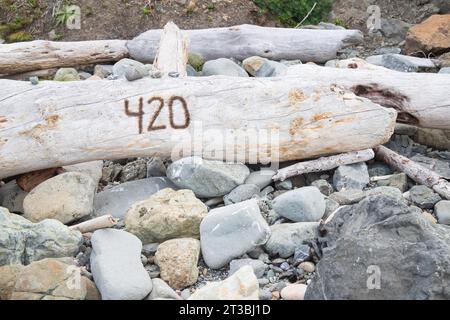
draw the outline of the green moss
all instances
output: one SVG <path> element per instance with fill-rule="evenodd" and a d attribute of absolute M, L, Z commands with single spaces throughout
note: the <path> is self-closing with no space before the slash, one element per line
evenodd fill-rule
<path fill-rule="evenodd" d="M 204 63 L 204 60 L 202 56 L 198 54 L 194 53 L 189 53 L 188 58 L 188 64 L 189 64 L 197 71 L 201 71 Z"/>
<path fill-rule="evenodd" d="M 18 42 L 29 41 L 33 40 L 33 37 L 28 33 L 24 31 L 18 31 L 8 35 L 7 39 L 9 43 L 10 42 Z"/>
<path fill-rule="evenodd" d="M 253 0 L 261 9 L 263 13 L 268 13 L 276 17 L 282 24 L 293 27 L 297 26 L 308 14 L 313 7 L 315 8 L 303 23 L 304 25 L 309 24 L 316 24 L 327 19 L 327 17 L 331 9 L 332 0 Z M 314 7 L 315 2 L 316 6 Z"/>

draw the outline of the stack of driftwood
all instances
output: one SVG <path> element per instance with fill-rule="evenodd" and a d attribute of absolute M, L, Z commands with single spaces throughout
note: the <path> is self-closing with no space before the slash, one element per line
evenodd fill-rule
<path fill-rule="evenodd" d="M 309 64 L 290 67 L 286 76 L 276 78 L 190 77 L 186 73 L 188 51 L 199 53 L 207 59 L 226 57 L 244 59 L 254 55 L 276 60 L 295 59 L 320 63 L 336 58 L 339 49 L 363 41 L 362 33 L 355 30 L 311 30 L 268 28 L 246 25 L 227 28 L 181 31 L 171 22 L 163 30 L 151 30 L 130 41 L 110 40 L 79 42 L 57 42 L 39 41 L 0 45 L 0 74 L 10 79 L 18 79 L 33 75 L 47 75 L 60 67 L 103 63 L 130 57 L 143 62 L 152 62 L 161 71 L 162 79 L 145 78 L 131 83 L 124 79 L 110 80 L 63 82 L 44 81 L 37 85 L 22 81 L 0 79 L 0 179 L 39 170 L 99 159 L 114 159 L 154 155 L 170 157 L 174 148 L 183 140 L 196 121 L 201 122 L 204 131 L 251 132 L 257 130 L 277 131 L 278 161 L 313 159 L 281 170 L 273 179 L 278 180 L 306 172 L 328 170 L 340 165 L 370 160 L 376 155 L 418 182 L 431 187 L 445 198 L 450 199 L 450 184 L 438 175 L 383 147 L 393 133 L 396 121 L 432 128 L 450 129 L 450 75 L 403 73 L 369 65 L 356 60 L 341 64 L 340 68 L 328 68 Z M 270 143 L 254 145 L 240 139 L 235 139 L 243 143 L 235 147 L 238 159 L 270 160 L 273 155 Z M 192 142 L 211 147 L 216 137 L 188 135 Z M 222 160 L 223 153 L 209 153 L 207 157 Z"/>

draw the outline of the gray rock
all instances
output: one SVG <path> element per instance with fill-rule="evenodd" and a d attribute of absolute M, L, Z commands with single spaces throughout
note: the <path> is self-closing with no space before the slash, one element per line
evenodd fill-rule
<path fill-rule="evenodd" d="M 72 68 L 60 68 L 57 72 L 54 77 L 54 81 L 60 81 L 64 82 L 69 81 L 79 81 L 80 79 L 79 75 L 76 69 Z"/>
<path fill-rule="evenodd" d="M 226 195 L 239 185 L 243 184 L 250 173 L 248 168 L 242 164 L 230 164 L 219 161 L 214 161 L 204 160 L 198 157 L 187 157 L 174 162 L 167 168 L 167 177 L 176 185 L 180 188 L 187 189 L 191 189 L 198 197 L 209 198 Z"/>
<path fill-rule="evenodd" d="M 113 75 L 119 78 L 121 78 L 126 77 L 127 71 L 130 70 L 134 70 L 133 73 L 135 72 L 141 76 L 141 77 L 145 77 L 149 75 L 149 72 L 145 65 L 137 61 L 131 59 L 125 58 L 116 63 L 113 67 Z"/>
<path fill-rule="evenodd" d="M 176 186 L 167 178 L 159 177 L 161 178 L 150 178 L 124 183 L 105 190 L 95 195 L 94 200 L 95 215 L 98 216 L 109 214 L 113 215 L 114 217 L 122 219 L 128 210 L 134 203 L 145 200 L 155 193 L 165 188 L 171 188 L 176 189 Z"/>
<path fill-rule="evenodd" d="M 103 229 L 95 231 L 91 239 L 92 247 L 93 248 L 90 259 L 93 278 L 101 294 L 103 300 L 142 300 L 152 291 L 152 281 L 149 275 L 143 266 L 140 258 L 142 247 L 141 241 L 133 235 L 124 231 L 112 229 Z"/>
<path fill-rule="evenodd" d="M 24 191 L 17 185 L 16 180 L 12 180 L 4 185 L 4 186 L 0 188 L 0 206 L 7 208 L 10 212 L 19 213 L 24 213 L 23 205 L 23 201 L 28 193 Z"/>
<path fill-rule="evenodd" d="M 250 74 L 255 77 L 276 77 L 281 76 L 285 74 L 287 70 L 287 66 L 281 63 L 256 56 L 247 58 L 243 62 L 243 66 L 246 71 Z"/>
<path fill-rule="evenodd" d="M 375 163 L 370 165 L 369 164 L 368 169 L 369 177 L 379 176 L 383 176 L 390 175 L 393 173 L 390 167 L 387 165 L 383 163 Z"/>
<path fill-rule="evenodd" d="M 319 189 L 320 192 L 326 196 L 328 196 L 332 193 L 334 192 L 333 187 L 328 181 L 323 179 L 320 179 L 313 182 L 312 182 L 311 186 L 313 186 Z"/>
<path fill-rule="evenodd" d="M 146 161 L 142 159 L 140 159 L 126 164 L 122 169 L 120 176 L 120 180 L 122 183 L 125 182 L 142 179 L 146 177 L 147 173 Z"/>
<path fill-rule="evenodd" d="M 380 180 L 377 180 L 376 183 L 379 186 L 387 186 L 394 187 L 398 189 L 402 192 L 406 191 L 408 187 L 408 181 L 407 177 L 405 173 L 399 173 L 401 174 L 396 174 L 388 177 L 388 178 Z"/>
<path fill-rule="evenodd" d="M 86 174 L 77 172 L 67 172 L 51 178 L 41 183 L 37 186 L 25 197 L 23 202 L 24 212 L 24 217 L 34 222 L 37 222 L 49 218 L 56 219 L 66 224 L 87 216 L 93 212 L 93 200 L 97 185 L 91 177 Z"/>
<path fill-rule="evenodd" d="M 49 258 L 74 257 L 78 252 L 83 240 L 80 232 L 71 230 L 60 222 L 56 220 L 52 220 L 48 219 L 38 223 L 33 223 L 18 215 L 10 213 L 7 209 L 0 207 L 0 266 L 12 264 L 22 264 L 26 265 L 34 261 Z"/>
<path fill-rule="evenodd" d="M 91 77 L 93 76 L 90 73 L 82 71 L 83 72 L 79 72 L 79 76 L 81 80 L 86 80 Z"/>
<path fill-rule="evenodd" d="M 334 187 L 337 191 L 341 191 L 343 189 L 351 189 L 362 190 L 368 184 L 370 180 L 368 172 L 367 165 L 363 162 L 349 165 L 344 165 L 337 168 L 334 174 L 333 179 L 333 183 Z"/>
<path fill-rule="evenodd" d="M 275 198 L 273 202 L 273 208 L 277 214 L 293 221 L 298 222 L 312 222 L 319 221 L 325 213 L 326 205 L 324 197 L 316 187 L 305 187 L 289 191 Z"/>
<path fill-rule="evenodd" d="M 435 205 L 434 210 L 435 208 L 435 213 L 440 224 L 450 225 L 450 201 L 446 200 L 442 201 L 440 201 Z"/>
<path fill-rule="evenodd" d="M 411 201 L 419 207 L 423 209 L 432 209 L 436 203 L 440 201 L 441 197 L 431 189 L 423 185 L 416 185 L 418 186 L 413 186 L 409 191 L 409 193 Z"/>
<path fill-rule="evenodd" d="M 39 83 L 39 78 L 37 76 L 33 76 L 29 78 L 30 83 L 33 85 L 38 85 Z"/>
<path fill-rule="evenodd" d="M 254 273 L 258 279 L 262 278 L 268 267 L 265 263 L 260 260 L 250 259 L 235 259 L 237 260 L 232 260 L 230 263 L 230 268 L 229 275 L 231 275 L 238 271 L 242 266 L 248 265 L 252 267 L 254 272 Z"/>
<path fill-rule="evenodd" d="M 166 167 L 160 157 L 152 157 L 147 163 L 147 178 L 154 177 L 162 177 L 166 176 Z"/>
<path fill-rule="evenodd" d="M 211 60 L 206 62 L 203 67 L 202 74 L 205 76 L 220 75 L 236 77 L 248 77 L 247 72 L 241 67 L 230 59 L 220 58 L 216 60 Z"/>
<path fill-rule="evenodd" d="M 279 181 L 275 182 L 275 188 L 278 190 L 292 190 L 294 187 L 293 183 L 291 179 L 287 179 L 283 181 Z"/>
<path fill-rule="evenodd" d="M 329 198 L 337 202 L 338 204 L 343 205 L 348 205 L 357 203 L 363 199 L 366 195 L 365 191 L 350 189 L 346 190 L 345 188 L 344 190 L 331 194 Z"/>
<path fill-rule="evenodd" d="M 113 74 L 113 65 L 96 65 L 94 71 L 94 75 L 95 75 L 101 78 L 106 78 L 111 75 Z"/>
<path fill-rule="evenodd" d="M 316 267 L 316 274 L 306 291 L 306 299 L 349 300 L 359 299 L 364 300 L 397 300 L 450 299 L 450 291 L 448 286 L 450 258 L 450 232 L 448 227 L 432 223 L 423 216 L 420 211 L 412 208 L 390 197 L 379 196 L 367 198 L 358 204 L 341 209 L 333 220 L 324 226 L 325 237 L 319 242 L 323 255 Z"/>
<path fill-rule="evenodd" d="M 129 81 L 133 81 L 141 79 L 146 76 L 146 72 L 142 72 L 142 70 L 132 66 L 133 67 L 129 67 L 125 72 L 125 78 Z"/>
<path fill-rule="evenodd" d="M 398 188 L 387 186 L 380 186 L 382 187 L 377 187 L 373 189 L 370 189 L 365 192 L 366 196 L 377 196 L 382 195 L 391 197 L 399 201 L 404 201 L 403 194 Z"/>
<path fill-rule="evenodd" d="M 438 73 L 441 74 L 450 74 L 450 67 L 444 67 L 443 69 L 442 67 Z"/>
<path fill-rule="evenodd" d="M 326 220 L 334 211 L 338 209 L 340 205 L 339 204 L 338 202 L 328 197 L 325 201 L 326 201 L 326 208 L 325 213 L 322 218 L 324 220 Z"/>
<path fill-rule="evenodd" d="M 193 76 L 191 77 L 198 76 L 198 73 L 191 65 L 187 64 L 186 66 L 187 76 Z"/>
<path fill-rule="evenodd" d="M 248 252 L 265 243 L 270 235 L 270 229 L 260 212 L 257 201 L 253 199 L 236 204 L 211 210 L 208 215 L 204 218 L 200 226 L 200 234 L 202 255 L 205 262 L 211 269 L 218 269 L 224 266 L 235 258 L 239 257 Z"/>
<path fill-rule="evenodd" d="M 394 42 L 399 43 L 405 40 L 407 32 L 412 25 L 403 21 L 397 19 L 387 18 L 381 18 L 381 32 L 383 36 Z"/>
<path fill-rule="evenodd" d="M 263 301 L 267 301 L 272 299 L 272 294 L 269 290 L 265 289 L 260 289 L 259 292 L 259 299 Z"/>
<path fill-rule="evenodd" d="M 268 169 L 261 169 L 263 170 L 251 172 L 250 174 L 245 181 L 245 184 L 252 184 L 257 185 L 260 189 L 261 190 L 268 186 L 272 183 L 272 178 L 276 173 L 275 171 Z"/>
<path fill-rule="evenodd" d="M 259 187 L 253 184 L 244 184 L 237 187 L 224 197 L 224 201 L 225 205 L 228 205 L 238 203 L 252 198 L 255 196 L 259 196 L 260 194 Z"/>
<path fill-rule="evenodd" d="M 156 278 L 152 279 L 152 290 L 150 294 L 146 299 L 147 300 L 181 300 L 180 296 L 163 280 L 159 278 Z"/>
<path fill-rule="evenodd" d="M 298 223 L 285 223 L 271 226 L 271 235 L 264 247 L 266 251 L 272 256 L 279 256 L 282 258 L 287 258 L 294 255 L 296 248 L 304 244 L 305 242 L 310 241 L 318 237 L 317 228 L 318 230 L 319 223 L 315 222 L 302 222 Z"/>
<path fill-rule="evenodd" d="M 386 54 L 384 55 L 367 57 L 366 61 L 372 64 L 382 66 L 389 69 L 398 71 L 403 72 L 414 72 L 436 70 L 436 64 L 433 60 L 429 59 L 407 56 L 399 54 Z"/>

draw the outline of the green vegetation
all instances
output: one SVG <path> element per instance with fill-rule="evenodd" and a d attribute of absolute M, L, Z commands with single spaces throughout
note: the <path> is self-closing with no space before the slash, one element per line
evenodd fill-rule
<path fill-rule="evenodd" d="M 151 14 L 152 11 L 151 8 L 147 5 L 143 7 L 142 10 L 143 15 L 147 15 Z"/>
<path fill-rule="evenodd" d="M 327 19 L 327 17 L 331 9 L 332 0 L 253 0 L 262 10 L 264 13 L 268 13 L 276 17 L 282 24 L 293 27 L 298 26 L 299 23 L 303 21 L 302 25 L 311 24 L 316 24 Z"/>
<path fill-rule="evenodd" d="M 66 4 L 56 12 L 55 17 L 55 21 L 57 26 L 61 25 L 65 25 L 69 19 L 70 19 L 76 14 L 73 9 L 71 9 L 69 4 Z"/>
<path fill-rule="evenodd" d="M 26 32 L 25 29 L 29 27 L 32 23 L 42 15 L 42 9 L 39 0 L 21 0 L 17 1 L 11 0 L 0 0 L 0 37 L 3 38 L 9 42 L 26 41 L 32 40 L 32 35 Z"/>

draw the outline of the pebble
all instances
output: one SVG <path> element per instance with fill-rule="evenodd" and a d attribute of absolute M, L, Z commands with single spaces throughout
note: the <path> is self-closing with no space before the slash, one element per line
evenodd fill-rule
<path fill-rule="evenodd" d="M 333 184 L 334 188 L 338 191 L 345 189 L 349 189 L 362 190 L 369 182 L 369 176 L 367 166 L 364 162 L 348 165 L 344 165 L 337 168 L 334 174 L 333 179 Z"/>
<path fill-rule="evenodd" d="M 253 250 L 260 245 L 265 244 L 270 235 L 270 229 L 260 212 L 257 201 L 253 199 L 239 203 L 211 210 L 201 223 L 200 228 L 201 249 L 204 261 L 211 269 L 218 269 L 224 266 L 232 260 L 241 256 L 247 252 Z"/>
<path fill-rule="evenodd" d="M 189 300 L 259 300 L 259 287 L 258 280 L 250 266 L 244 266 L 231 276 L 223 281 L 217 282 L 210 282 L 201 288 L 196 290 L 189 298 Z"/>
<path fill-rule="evenodd" d="M 153 177 L 162 177 L 166 176 L 166 167 L 160 157 L 152 157 L 147 163 L 146 165 L 147 169 L 146 177 L 148 178 Z"/>
<path fill-rule="evenodd" d="M 76 69 L 72 68 L 60 68 L 56 73 L 54 77 L 54 81 L 60 81 L 64 82 L 73 81 L 79 81 L 80 79 L 80 77 Z"/>
<path fill-rule="evenodd" d="M 0 206 L 6 208 L 11 212 L 18 213 L 24 213 L 23 205 L 23 201 L 28 193 L 24 191 L 17 185 L 16 180 L 11 180 L 0 188 Z"/>
<path fill-rule="evenodd" d="M 273 202 L 273 210 L 279 215 L 296 222 L 312 222 L 319 221 L 325 213 L 326 207 L 325 199 L 321 192 L 315 187 L 303 187 L 285 193 L 275 198 Z"/>
<path fill-rule="evenodd" d="M 133 204 L 127 212 L 124 219 L 126 232 L 127 231 L 135 235 L 145 244 L 164 241 L 176 238 L 199 238 L 200 234 L 200 223 L 206 216 L 208 212 L 208 208 L 197 198 L 191 190 L 180 190 L 176 191 L 169 188 L 165 188 L 152 195 L 148 199 Z"/>
<path fill-rule="evenodd" d="M 205 76 L 221 75 L 235 77 L 249 77 L 246 71 L 232 60 L 224 58 L 218 58 L 220 59 L 207 61 L 203 66 L 202 73 Z"/>
<path fill-rule="evenodd" d="M 199 271 L 197 265 L 200 254 L 200 243 L 197 239 L 183 238 L 178 239 L 174 239 L 164 242 L 159 246 L 155 256 L 155 263 L 160 267 L 160 277 L 169 284 L 170 287 L 174 289 L 183 289 L 197 282 Z"/>
<path fill-rule="evenodd" d="M 272 182 L 272 178 L 276 173 L 275 171 L 268 169 L 263 169 L 263 170 L 251 172 L 250 174 L 245 181 L 245 184 L 253 184 L 258 186 L 260 190 L 262 190 L 266 187 L 270 185 Z"/>
<path fill-rule="evenodd" d="M 444 201 L 439 201 L 434 207 L 436 215 L 440 224 L 450 225 L 450 201 L 446 200 L 442 200 Z"/>
<path fill-rule="evenodd" d="M 257 186 L 253 184 L 242 184 L 234 189 L 228 194 L 223 198 L 225 205 L 228 205 L 241 202 L 243 201 L 248 200 L 254 197 L 259 197 L 260 193 L 260 188 Z"/>
<path fill-rule="evenodd" d="M 29 78 L 30 83 L 33 85 L 38 85 L 39 83 L 39 78 L 35 76 L 33 76 Z"/>
<path fill-rule="evenodd" d="M 328 196 L 332 193 L 334 192 L 333 187 L 328 181 L 323 179 L 318 179 L 320 180 L 314 180 L 316 181 L 312 182 L 311 186 L 313 186 L 319 189 L 320 192 L 326 196 Z"/>
<path fill-rule="evenodd" d="M 211 198 L 226 195 L 238 186 L 244 183 L 245 179 L 249 176 L 250 172 L 248 168 L 242 164 L 232 164 L 219 161 L 204 160 L 196 156 L 181 159 L 172 163 L 167 169 L 167 177 L 180 188 L 192 190 L 198 197 L 207 198 Z"/>
<path fill-rule="evenodd" d="M 440 201 L 441 197 L 431 189 L 423 185 L 416 185 L 418 186 L 413 186 L 409 191 L 409 195 L 412 202 L 416 204 L 419 207 L 423 209 L 433 209 L 434 205 Z"/>
<path fill-rule="evenodd" d="M 115 77 L 122 78 L 127 76 L 127 71 L 132 80 L 133 79 L 137 77 L 145 77 L 149 75 L 149 72 L 145 65 L 137 61 L 131 59 L 125 58 L 117 62 L 113 67 L 113 74 Z"/>
<path fill-rule="evenodd" d="M 124 231 L 112 229 L 102 229 L 94 232 L 91 239 L 92 246 L 93 250 L 90 257 L 91 269 L 94 280 L 101 294 L 103 300 L 142 300 L 152 291 L 152 281 L 149 275 L 142 265 L 141 258 L 142 243 L 138 238 L 131 234 Z"/>
<path fill-rule="evenodd" d="M 281 298 L 284 300 L 304 300 L 305 295 L 307 287 L 307 285 L 303 284 L 293 284 L 287 286 L 281 290 Z"/>
<path fill-rule="evenodd" d="M 298 223 L 285 223 L 271 226 L 271 235 L 264 247 L 266 251 L 272 256 L 279 256 L 283 258 L 287 258 L 294 255 L 296 249 L 306 241 L 314 239 L 318 236 L 317 231 L 319 224 L 318 222 L 302 222 Z"/>
<path fill-rule="evenodd" d="M 91 177 L 86 174 L 75 172 L 67 172 L 51 178 L 41 183 L 25 196 L 23 201 L 24 217 L 34 222 L 38 222 L 49 218 L 58 220 L 65 224 L 69 223 L 90 215 L 93 211 L 93 202 L 94 196 L 97 186 Z"/>
<path fill-rule="evenodd" d="M 251 266 L 257 278 L 259 279 L 263 277 L 268 267 L 265 263 L 260 260 L 250 259 L 235 259 L 237 260 L 232 260 L 230 263 L 230 269 L 229 274 L 231 275 L 238 271 L 243 266 L 247 265 Z"/>
<path fill-rule="evenodd" d="M 152 279 L 152 290 L 150 294 L 146 299 L 147 300 L 181 300 L 180 296 L 163 280 L 159 278 L 156 278 Z"/>
<path fill-rule="evenodd" d="M 306 261 L 299 264 L 299 268 L 300 268 L 304 271 L 309 273 L 313 273 L 315 271 L 315 267 L 314 263 Z"/>

